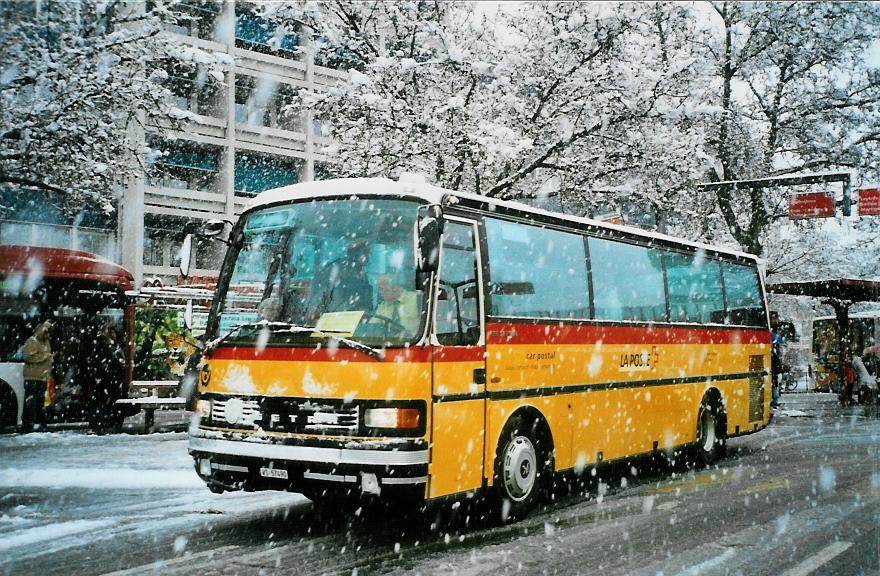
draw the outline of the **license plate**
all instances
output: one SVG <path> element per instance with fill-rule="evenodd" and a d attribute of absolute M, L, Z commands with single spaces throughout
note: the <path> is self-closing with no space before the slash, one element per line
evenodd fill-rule
<path fill-rule="evenodd" d="M 284 479 L 288 479 L 288 471 L 285 469 L 281 469 L 261 467 L 259 472 L 262 477 Z"/>

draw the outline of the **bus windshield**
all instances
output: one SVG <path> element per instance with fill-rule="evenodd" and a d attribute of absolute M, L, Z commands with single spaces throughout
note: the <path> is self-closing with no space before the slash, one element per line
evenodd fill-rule
<path fill-rule="evenodd" d="M 244 223 L 240 240 L 232 249 L 237 251 L 228 286 L 220 286 L 219 335 L 229 342 L 265 345 L 315 345 L 333 336 L 371 346 L 403 346 L 417 339 L 424 324 L 424 295 L 416 285 L 413 243 L 417 204 L 408 200 L 349 199 L 325 199 L 266 208 L 249 214 Z"/>

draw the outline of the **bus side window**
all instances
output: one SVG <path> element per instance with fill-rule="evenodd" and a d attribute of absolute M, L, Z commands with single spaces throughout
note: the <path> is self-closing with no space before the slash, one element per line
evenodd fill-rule
<path fill-rule="evenodd" d="M 666 251 L 665 255 L 668 296 L 670 304 L 670 322 L 723 323 L 723 298 L 719 263 L 698 254 L 689 254 Z"/>
<path fill-rule="evenodd" d="M 587 319 L 590 315 L 589 305 L 590 297 L 583 235 L 496 219 L 486 218 L 486 225 L 490 279 L 491 305 L 490 315 L 524 318 L 551 319 Z"/>
<path fill-rule="evenodd" d="M 472 345 L 479 342 L 481 322 L 479 311 L 479 292 L 477 282 L 477 266 L 474 235 L 472 226 L 455 222 L 447 222 L 445 226 L 441 258 L 440 283 L 436 314 L 436 338 L 441 345 Z"/>
<path fill-rule="evenodd" d="M 607 320 L 666 321 L 666 301 L 660 250 L 621 242 L 590 237 L 588 241 L 593 279 L 595 314 L 597 319 Z"/>

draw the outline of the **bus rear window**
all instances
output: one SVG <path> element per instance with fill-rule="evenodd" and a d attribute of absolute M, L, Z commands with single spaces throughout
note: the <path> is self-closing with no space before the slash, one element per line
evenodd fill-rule
<path fill-rule="evenodd" d="M 726 323 L 735 325 L 756 326 L 767 326 L 767 322 L 757 270 L 753 267 L 725 262 L 722 265 L 727 311 Z"/>

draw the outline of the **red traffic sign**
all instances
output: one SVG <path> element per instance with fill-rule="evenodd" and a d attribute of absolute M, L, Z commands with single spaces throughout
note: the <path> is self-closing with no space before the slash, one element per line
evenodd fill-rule
<path fill-rule="evenodd" d="M 833 194 L 826 192 L 816 192 L 814 193 L 803 193 L 793 194 L 789 196 L 789 219 L 801 219 L 833 217 L 835 212 L 835 206 Z"/>
<path fill-rule="evenodd" d="M 880 215 L 880 188 L 870 188 L 868 189 L 862 189 L 858 190 L 858 199 L 859 215 Z"/>

